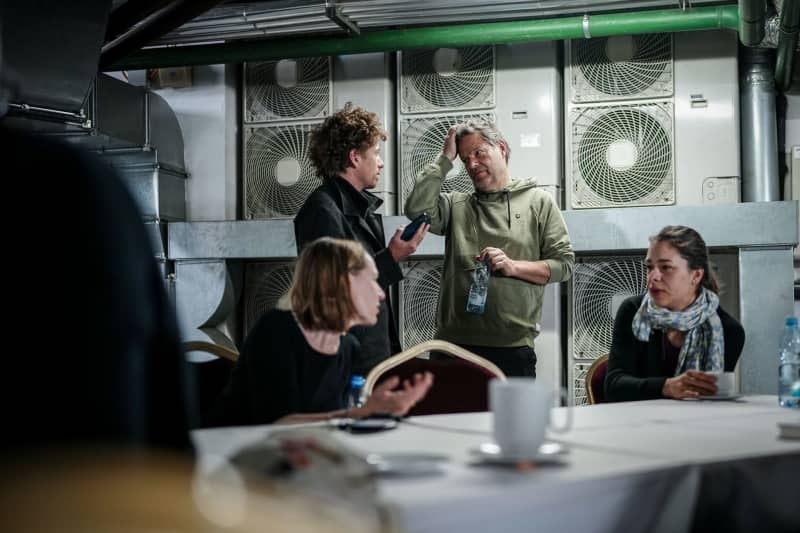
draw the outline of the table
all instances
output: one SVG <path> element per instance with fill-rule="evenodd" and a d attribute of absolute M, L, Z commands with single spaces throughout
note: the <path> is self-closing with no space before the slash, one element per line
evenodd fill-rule
<path fill-rule="evenodd" d="M 726 529 L 747 531 L 753 521 L 775 520 L 774 530 L 784 526 L 800 532 L 800 511 L 796 511 L 797 480 L 800 476 L 800 441 L 779 440 L 777 422 L 800 422 L 800 412 L 778 407 L 775 396 L 748 396 L 734 402 L 660 400 L 579 407 L 573 410 L 573 428 L 565 434 L 549 434 L 549 438 L 566 444 L 570 450 L 563 465 L 539 467 L 531 471 L 477 464 L 469 450 L 490 440 L 491 413 L 474 413 L 410 418 L 394 431 L 365 435 L 337 434 L 344 442 L 366 454 L 415 451 L 447 454 L 452 459 L 443 465 L 443 474 L 435 476 L 383 478 L 379 483 L 382 500 L 394 509 L 402 526 L 410 532 L 451 532 L 580 531 L 672 532 L 689 531 L 693 525 L 725 524 Z M 200 453 L 228 457 L 241 448 L 266 436 L 275 426 L 258 426 L 193 431 L 193 438 Z M 564 408 L 554 410 L 553 417 L 563 416 Z"/>

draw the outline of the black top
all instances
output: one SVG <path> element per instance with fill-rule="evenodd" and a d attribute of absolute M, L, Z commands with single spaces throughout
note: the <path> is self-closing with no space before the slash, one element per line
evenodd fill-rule
<path fill-rule="evenodd" d="M 210 417 L 210 425 L 231 425 L 268 424 L 288 414 L 324 412 L 344 408 L 349 385 L 351 358 L 358 349 L 358 341 L 351 335 L 342 336 L 337 355 L 320 354 L 309 345 L 290 312 L 276 309 L 265 313 L 249 332 L 240 355 L 227 384 Z"/>
<path fill-rule="evenodd" d="M 357 191 L 350 183 L 339 177 L 325 179 L 323 184 L 310 195 L 294 219 L 295 232 L 298 250 L 308 243 L 323 236 L 359 241 L 374 258 L 379 275 L 379 283 L 385 292 L 393 284 L 402 279 L 402 270 L 387 248 L 381 216 L 374 212 L 383 201 L 366 191 Z M 361 348 L 359 355 L 353 360 L 353 373 L 367 375 L 370 369 L 392 354 L 400 351 L 400 345 L 389 305 L 384 301 L 381 306 L 377 323 L 373 326 L 356 326 L 349 331 L 359 340 Z"/>
<path fill-rule="evenodd" d="M 605 382 L 606 396 L 609 401 L 623 401 L 656 399 L 663 398 L 662 389 L 667 377 L 673 377 L 677 363 L 669 363 L 664 360 L 671 354 L 665 354 L 663 347 L 663 330 L 653 329 L 648 342 L 640 341 L 633 336 L 632 325 L 634 316 L 641 305 L 644 295 L 638 295 L 626 299 L 621 305 L 616 315 L 610 353 L 608 370 Z M 717 313 L 721 320 L 724 337 L 724 371 L 733 371 L 743 348 L 745 333 L 741 325 L 730 315 L 718 306 Z"/>

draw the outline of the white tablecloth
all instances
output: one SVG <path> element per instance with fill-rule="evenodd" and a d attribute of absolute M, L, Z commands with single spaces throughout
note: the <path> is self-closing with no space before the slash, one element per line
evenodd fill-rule
<path fill-rule="evenodd" d="M 570 450 L 561 465 L 543 465 L 525 472 L 512 467 L 487 466 L 476 461 L 470 450 L 490 440 L 491 414 L 485 413 L 416 417 L 395 430 L 365 435 L 337 434 L 344 442 L 363 452 L 440 452 L 450 457 L 438 475 L 388 477 L 380 481 L 381 498 L 394 509 L 403 527 L 412 532 L 455 532 L 582 531 L 671 532 L 688 531 L 704 486 L 714 483 L 703 469 L 709 465 L 731 462 L 739 464 L 770 457 L 800 471 L 800 441 L 779 440 L 777 422 L 800 421 L 800 413 L 778 407 L 775 396 L 749 396 L 735 402 L 685 401 L 664 400 L 601 405 L 575 408 L 573 428 L 564 434 L 549 434 L 550 438 L 566 444 Z M 199 430 L 192 434 L 200 454 L 228 457 L 246 445 L 264 438 L 271 426 Z M 554 417 L 563 415 L 563 408 L 555 410 Z"/>

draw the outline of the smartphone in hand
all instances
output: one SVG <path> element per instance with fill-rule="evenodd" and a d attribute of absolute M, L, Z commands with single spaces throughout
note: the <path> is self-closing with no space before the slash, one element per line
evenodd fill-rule
<path fill-rule="evenodd" d="M 412 221 L 404 230 L 400 237 L 402 241 L 407 241 L 411 239 L 418 230 L 423 223 L 430 224 L 430 218 L 427 212 L 423 212 Z"/>

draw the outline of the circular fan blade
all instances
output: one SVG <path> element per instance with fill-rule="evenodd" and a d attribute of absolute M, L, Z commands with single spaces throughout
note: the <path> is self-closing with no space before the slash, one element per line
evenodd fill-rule
<path fill-rule="evenodd" d="M 322 179 L 317 175 L 307 153 L 307 143 L 311 125 L 296 125 L 276 127 L 256 127 L 249 129 L 249 135 L 246 141 L 246 174 L 245 178 L 247 213 L 252 216 L 262 217 L 281 216 L 292 216 L 297 213 L 307 197 L 322 183 Z"/>
<path fill-rule="evenodd" d="M 286 60 L 255 63 L 247 63 L 245 69 L 246 95 L 246 121 L 255 122 L 279 119 L 320 117 L 327 114 L 330 97 L 330 61 L 326 56 L 293 60 Z"/>
<path fill-rule="evenodd" d="M 294 268 L 291 264 L 282 265 L 268 264 L 250 264 L 248 268 L 248 288 L 245 309 L 245 334 L 254 325 L 263 314 L 275 308 L 279 299 L 287 292 L 291 285 Z"/>
<path fill-rule="evenodd" d="M 606 204 L 615 205 L 633 204 L 646 199 L 654 202 L 662 199 L 657 197 L 666 184 L 671 184 L 673 168 L 672 161 L 671 117 L 664 108 L 656 104 L 634 107 L 586 108 L 573 123 L 573 160 L 574 166 L 585 185 Z"/>
<path fill-rule="evenodd" d="M 573 277 L 573 339 L 574 357 L 580 359 L 593 359 L 605 353 L 610 349 L 615 315 L 619 306 L 626 297 L 644 293 L 646 286 L 646 269 L 641 258 L 604 258 L 587 262 L 576 263 Z"/>
<path fill-rule="evenodd" d="M 402 297 L 401 301 L 403 322 L 402 337 L 403 349 L 408 348 L 429 340 L 433 340 L 436 330 L 436 315 L 442 272 L 442 263 L 425 262 L 411 263 L 406 271 L 406 276 L 402 283 Z"/>
<path fill-rule="evenodd" d="M 648 34 L 643 35 L 604 37 L 575 42 L 574 60 L 581 74 L 588 84 L 600 94 L 619 98 L 651 96 L 661 96 L 671 94 L 672 38 L 671 34 Z M 652 94 L 647 92 L 652 89 Z"/>
<path fill-rule="evenodd" d="M 431 111 L 454 108 L 483 107 L 494 106 L 494 49 L 490 45 L 481 47 L 447 48 L 407 51 L 402 54 L 401 105 L 403 112 Z"/>

